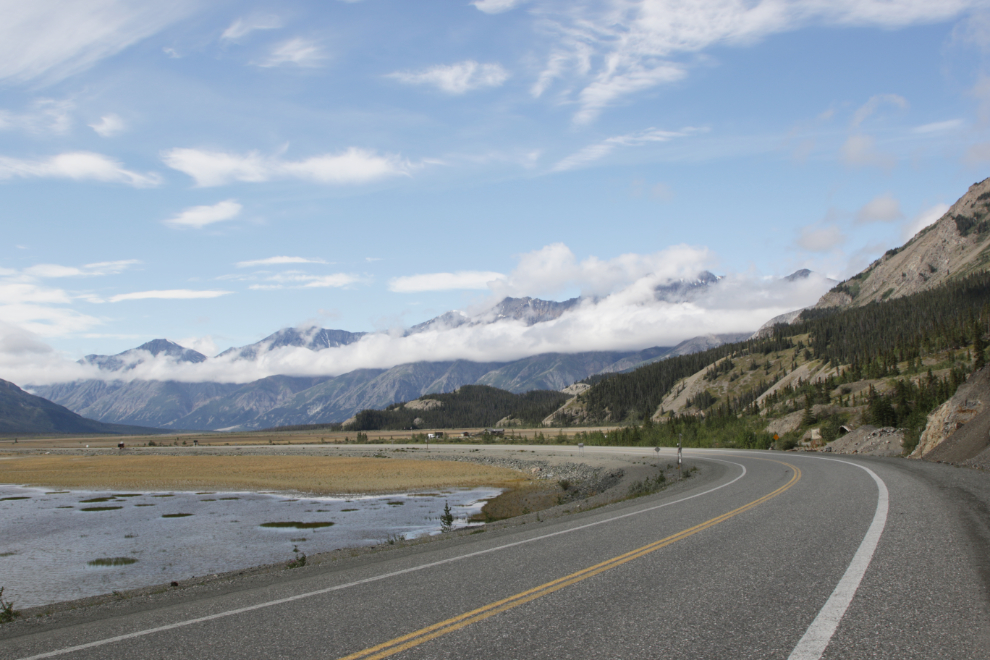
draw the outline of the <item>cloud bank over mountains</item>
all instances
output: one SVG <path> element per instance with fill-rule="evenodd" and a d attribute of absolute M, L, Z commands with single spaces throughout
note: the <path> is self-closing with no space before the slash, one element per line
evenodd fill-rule
<path fill-rule="evenodd" d="M 161 354 L 156 357 L 135 351 L 127 356 L 132 362 L 125 371 L 103 372 L 91 364 L 80 364 L 53 350 L 32 333 L 9 324 L 0 324 L 0 368 L 13 382 L 40 385 L 90 378 L 109 380 L 173 380 L 187 382 L 248 382 L 274 375 L 318 376 L 337 375 L 364 368 L 385 368 L 418 361 L 468 360 L 482 362 L 509 361 L 543 353 L 642 349 L 651 346 L 672 346 L 694 336 L 754 331 L 771 317 L 812 304 L 835 283 L 817 274 L 791 281 L 732 274 L 687 296 L 664 300 L 657 288 L 694 279 L 671 276 L 690 266 L 686 261 L 669 263 L 663 273 L 646 272 L 652 260 L 639 254 L 620 264 L 587 260 L 579 263 L 557 246 L 548 246 L 562 272 L 559 283 L 586 280 L 592 292 L 611 283 L 614 290 L 602 295 L 589 295 L 555 319 L 535 322 L 512 319 L 491 319 L 483 310 L 457 315 L 470 322 L 444 323 L 442 318 L 420 331 L 408 334 L 404 329 L 366 334 L 349 344 L 316 351 L 293 345 L 258 351 L 253 359 L 240 359 L 236 350 L 199 362 L 180 361 Z M 495 283 L 510 291 L 530 274 L 523 262 L 519 271 Z"/>

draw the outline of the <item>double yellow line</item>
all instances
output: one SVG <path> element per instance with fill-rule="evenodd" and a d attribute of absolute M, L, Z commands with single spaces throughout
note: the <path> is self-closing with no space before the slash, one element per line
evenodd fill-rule
<path fill-rule="evenodd" d="M 660 540 L 558 579 L 468 612 L 341 658 L 340 660 L 374 660 L 390 656 L 547 595 L 646 555 L 684 539 L 752 509 L 781 494 L 793 486 L 801 477 L 801 471 L 796 466 L 778 461 L 774 461 L 786 466 L 792 470 L 792 477 L 787 483 L 766 495 L 724 514 Z"/>

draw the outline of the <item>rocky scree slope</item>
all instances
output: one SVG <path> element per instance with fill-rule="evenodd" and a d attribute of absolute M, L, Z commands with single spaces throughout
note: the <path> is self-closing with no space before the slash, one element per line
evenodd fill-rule
<path fill-rule="evenodd" d="M 909 295 L 934 288 L 950 280 L 987 269 L 990 264 L 990 178 L 975 184 L 934 224 L 922 230 L 902 247 L 890 250 L 862 272 L 836 286 L 817 303 L 817 308 L 856 306 Z"/>

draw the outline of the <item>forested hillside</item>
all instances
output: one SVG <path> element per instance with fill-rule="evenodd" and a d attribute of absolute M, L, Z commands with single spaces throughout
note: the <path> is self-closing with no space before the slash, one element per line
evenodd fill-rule
<path fill-rule="evenodd" d="M 356 415 L 353 422 L 346 425 L 347 429 L 362 431 L 371 430 L 395 430 L 413 428 L 429 428 L 434 429 L 491 427 L 508 417 L 511 423 L 530 426 L 537 425 L 548 415 L 570 398 L 561 392 L 538 390 L 517 394 L 487 386 L 477 385 L 466 385 L 451 393 L 425 395 L 413 402 L 392 404 L 384 410 L 364 410 Z"/>
<path fill-rule="evenodd" d="M 776 325 L 767 335 L 693 355 L 668 359 L 628 373 L 601 377 L 578 398 L 570 413 L 572 423 L 591 424 L 624 423 L 626 428 L 588 438 L 589 442 L 615 444 L 674 444 L 682 435 L 686 444 L 766 447 L 775 442 L 768 428 L 775 419 L 791 416 L 794 422 L 785 426 L 788 443 L 813 425 L 830 437 L 846 422 L 905 428 L 905 449 L 912 449 L 925 425 L 928 413 L 950 397 L 971 371 L 984 366 L 990 318 L 990 274 L 980 273 L 915 295 L 848 309 L 817 309 L 804 311 L 797 323 Z"/>

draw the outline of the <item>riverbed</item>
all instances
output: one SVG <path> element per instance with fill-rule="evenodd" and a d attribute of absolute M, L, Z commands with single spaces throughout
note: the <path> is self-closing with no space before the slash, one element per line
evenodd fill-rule
<path fill-rule="evenodd" d="M 4 599 L 24 608 L 298 559 L 303 556 L 352 547 L 361 547 L 440 533 L 444 505 L 449 502 L 456 528 L 466 525 L 469 517 L 480 511 L 485 502 L 503 491 L 490 487 L 354 496 L 311 496 L 269 492 L 158 492 L 60 491 L 0 484 L 0 581 Z"/>

